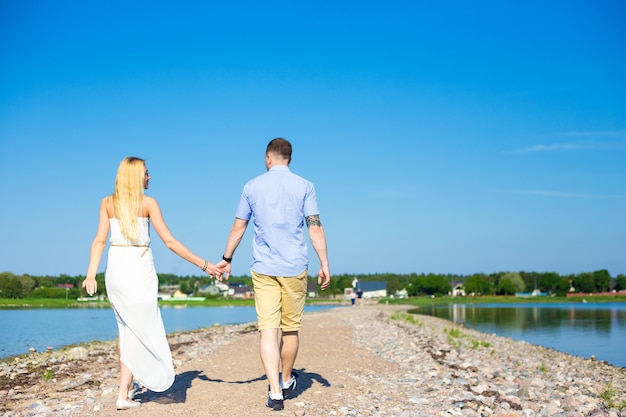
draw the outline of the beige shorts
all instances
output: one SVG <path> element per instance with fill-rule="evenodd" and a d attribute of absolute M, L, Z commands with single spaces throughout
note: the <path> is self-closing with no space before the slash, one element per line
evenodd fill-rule
<path fill-rule="evenodd" d="M 255 304 L 259 330 L 279 328 L 284 332 L 298 331 L 300 328 L 305 305 L 308 271 L 306 270 L 301 274 L 294 277 L 281 277 L 264 275 L 251 271 L 254 290 Z"/>

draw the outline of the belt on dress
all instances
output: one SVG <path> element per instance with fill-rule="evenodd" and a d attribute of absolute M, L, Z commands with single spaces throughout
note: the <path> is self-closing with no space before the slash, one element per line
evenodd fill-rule
<path fill-rule="evenodd" d="M 131 244 L 111 244 L 111 246 L 120 247 L 143 247 L 146 249 L 142 252 L 141 256 L 143 257 L 147 252 L 149 248 L 149 245 Z"/>

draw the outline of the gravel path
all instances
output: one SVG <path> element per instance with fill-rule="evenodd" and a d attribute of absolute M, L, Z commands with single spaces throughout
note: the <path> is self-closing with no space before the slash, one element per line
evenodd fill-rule
<path fill-rule="evenodd" d="M 114 406 L 117 390 L 117 360 L 114 342 L 97 342 L 55 352 L 31 354 L 0 362 L 0 417 L 45 416 L 187 416 L 392 416 L 397 417 L 420 416 L 558 416 L 569 417 L 598 416 L 626 417 L 626 369 L 565 354 L 509 339 L 474 331 L 435 317 L 405 314 L 406 306 L 365 305 L 306 313 L 301 334 L 301 347 L 295 369 L 300 374 L 294 397 L 285 401 L 285 411 L 275 412 L 264 407 L 268 386 L 258 355 L 258 335 L 253 324 L 218 327 L 168 335 L 178 375 L 174 386 L 163 394 L 143 390 L 137 397 L 143 404 L 135 410 L 116 411 Z"/>

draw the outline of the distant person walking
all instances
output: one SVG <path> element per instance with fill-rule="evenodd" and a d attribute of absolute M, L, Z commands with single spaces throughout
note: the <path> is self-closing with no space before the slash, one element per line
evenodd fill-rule
<path fill-rule="evenodd" d="M 292 148 L 291 143 L 282 138 L 275 138 L 267 145 L 265 157 L 266 172 L 245 183 L 235 214 L 235 220 L 227 240 L 223 259 L 215 265 L 224 271 L 224 276 L 228 279 L 231 269 L 230 263 L 251 219 L 253 219 L 254 233 L 251 270 L 260 338 L 260 353 L 263 366 L 269 382 L 269 391 L 266 406 L 274 410 L 283 410 L 284 400 L 296 388 L 297 376 L 293 369 L 299 346 L 299 335 L 306 297 L 308 270 L 308 252 L 303 228 L 306 223 L 312 245 L 320 261 L 318 280 L 322 290 L 327 288 L 331 279 L 324 230 L 320 221 L 315 189 L 312 183 L 290 171 Z"/>
<path fill-rule="evenodd" d="M 150 390 L 160 392 L 167 390 L 174 382 L 175 376 L 171 355 L 157 301 L 158 281 L 150 248 L 149 226 L 151 221 L 159 236 L 168 248 L 184 259 L 196 265 L 210 275 L 222 275 L 216 267 L 193 253 L 173 237 L 162 216 L 158 203 L 154 198 L 144 195 L 144 189 L 148 189 L 150 177 L 144 160 L 134 157 L 123 158 L 118 168 L 113 195 L 105 197 L 101 202 L 98 229 L 92 244 L 87 275 L 82 285 L 91 297 L 97 290 L 96 275 L 106 243 L 107 235 L 111 232 L 105 279 L 107 293 L 116 317 L 119 331 L 118 346 L 120 369 L 120 383 L 116 406 L 118 410 L 136 407 L 141 404 L 133 400 L 134 390 L 129 392 L 133 378 Z"/>

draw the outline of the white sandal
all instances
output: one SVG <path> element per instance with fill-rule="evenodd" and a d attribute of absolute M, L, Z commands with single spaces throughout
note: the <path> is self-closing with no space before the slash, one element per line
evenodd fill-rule
<path fill-rule="evenodd" d="M 141 403 L 133 401 L 124 400 L 118 398 L 116 402 L 116 406 L 117 410 L 124 410 L 140 406 L 142 404 Z"/>

